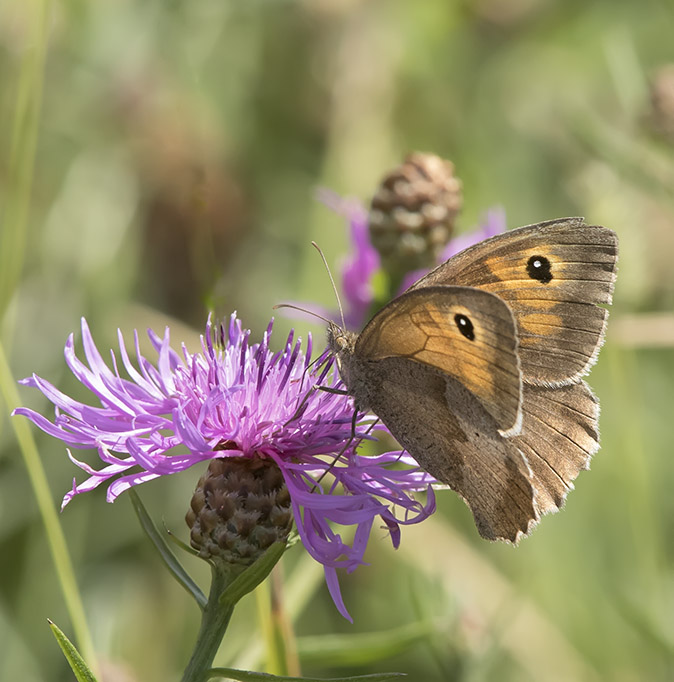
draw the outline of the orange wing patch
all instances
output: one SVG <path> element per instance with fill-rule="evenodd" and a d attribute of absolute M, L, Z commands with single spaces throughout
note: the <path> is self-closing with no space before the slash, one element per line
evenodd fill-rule
<path fill-rule="evenodd" d="M 507 432 L 518 426 L 520 420 L 521 376 L 517 351 L 517 338 L 514 318 L 507 305 L 495 296 L 475 288 L 442 286 L 425 288 L 408 292 L 390 303 L 371 320 L 359 337 L 355 352 L 364 360 L 375 361 L 393 357 L 401 357 L 430 366 L 438 372 L 458 381 L 477 397 L 502 430 Z M 461 327 L 460 320 L 471 330 Z"/>

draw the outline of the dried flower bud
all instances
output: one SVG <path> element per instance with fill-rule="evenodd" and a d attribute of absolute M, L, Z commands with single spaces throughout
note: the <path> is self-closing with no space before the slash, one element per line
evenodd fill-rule
<path fill-rule="evenodd" d="M 242 569 L 254 563 L 273 543 L 287 538 L 292 527 L 293 519 L 290 497 L 280 469 L 271 459 L 259 457 L 226 457 L 211 460 L 208 469 L 198 483 L 185 519 L 190 529 L 190 542 L 203 558 L 219 560 Z"/>
<path fill-rule="evenodd" d="M 403 163 L 384 177 L 372 200 L 369 216 L 370 240 L 380 254 L 384 269 L 397 278 L 408 271 L 434 266 L 439 255 L 451 237 L 455 218 L 462 205 L 461 181 L 454 175 L 454 167 L 452 163 L 432 154 L 416 152 L 408 155 Z"/>

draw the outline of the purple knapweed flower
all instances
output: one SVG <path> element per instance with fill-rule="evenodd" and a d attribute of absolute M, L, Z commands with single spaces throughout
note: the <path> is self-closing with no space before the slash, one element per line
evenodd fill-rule
<path fill-rule="evenodd" d="M 346 325 L 350 329 L 360 329 L 365 323 L 374 301 L 374 292 L 373 279 L 380 266 L 379 253 L 371 243 L 368 222 L 368 212 L 361 202 L 352 198 L 342 198 L 331 190 L 320 190 L 318 197 L 326 206 L 345 218 L 349 226 L 350 250 L 340 267 L 342 300 Z M 466 248 L 506 230 L 505 211 L 498 207 L 487 211 L 477 228 L 452 238 L 440 255 L 438 265 Z M 429 270 L 415 270 L 407 274 L 398 293 L 402 293 L 425 274 Z M 336 315 L 333 311 L 319 310 L 314 306 L 310 308 L 326 317 L 334 319 Z"/>
<path fill-rule="evenodd" d="M 350 620 L 340 592 L 336 568 L 352 571 L 363 562 L 363 556 L 374 519 L 382 519 L 396 548 L 400 541 L 400 525 L 419 522 L 434 512 L 433 479 L 405 454 L 392 452 L 373 457 L 358 455 L 355 446 L 373 424 L 359 415 L 352 438 L 353 401 L 346 396 L 316 389 L 321 386 L 340 388 L 342 384 L 327 353 L 316 363 L 311 363 L 311 337 L 304 352 L 291 331 L 281 352 L 270 351 L 271 322 L 261 342 L 254 345 L 234 314 L 226 330 L 218 329 L 219 343 L 213 343 L 214 330 L 209 318 L 199 353 L 190 354 L 183 345 L 179 353 L 170 347 L 168 327 L 161 338 L 149 329 L 147 333 L 158 357 L 154 363 L 141 355 L 137 332 L 135 338 L 136 365 L 132 363 L 119 331 L 119 358 L 128 378 L 121 377 L 116 354 L 111 351 L 111 366 L 104 362 L 83 319 L 82 336 L 85 363 L 76 356 L 73 335 L 68 338 L 65 349 L 66 364 L 101 406 L 93 406 L 77 401 L 35 374 L 20 383 L 39 389 L 56 406 L 53 422 L 29 408 L 18 408 L 13 413 L 26 416 L 47 433 L 63 441 L 70 448 L 95 448 L 103 466 L 97 470 L 68 453 L 72 461 L 89 475 L 84 482 L 76 483 L 63 499 L 63 507 L 76 495 L 106 484 L 108 502 L 131 487 L 221 457 L 268 457 L 279 466 L 290 494 L 295 524 L 306 550 L 324 566 L 328 589 L 339 611 Z M 346 543 L 332 525 L 356 526 L 354 541 Z M 428 489 L 426 505 L 413 498 L 412 492 Z"/>

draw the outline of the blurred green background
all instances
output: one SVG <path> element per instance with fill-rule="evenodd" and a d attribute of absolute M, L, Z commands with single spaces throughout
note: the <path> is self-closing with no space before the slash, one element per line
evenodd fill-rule
<path fill-rule="evenodd" d="M 621 241 L 620 271 L 607 342 L 589 381 L 602 401 L 602 447 L 560 514 L 548 518 L 517 548 L 480 541 L 467 508 L 450 491 L 439 494 L 440 514 L 418 527 L 405 528 L 400 551 L 391 552 L 385 533 L 375 528 L 367 555 L 371 565 L 341 579 L 353 626 L 342 619 L 330 601 L 320 570 L 297 545 L 284 559 L 286 605 L 293 618 L 303 673 L 328 677 L 388 670 L 406 671 L 413 682 L 455 680 L 674 680 L 674 466 L 671 423 L 674 416 L 674 75 L 663 68 L 673 58 L 674 6 L 671 1 L 411 0 L 195 0 L 99 2 L 0 2 L 0 297 L 3 345 L 16 380 L 34 371 L 83 400 L 86 396 L 64 367 L 63 342 L 86 315 L 100 349 L 114 346 L 117 330 L 171 327 L 173 340 L 195 344 L 209 308 L 224 316 L 236 309 L 258 336 L 280 300 L 310 300 L 333 305 L 328 280 L 309 242 L 317 239 L 334 266 L 348 246 L 344 222 L 314 199 L 318 186 L 367 200 L 382 176 L 410 150 L 432 151 L 452 160 L 464 186 L 463 231 L 472 227 L 488 207 L 503 205 L 510 227 L 574 214 L 617 230 Z M 164 570 L 143 536 L 127 498 L 108 506 L 102 490 L 78 498 L 60 515 L 106 682 L 178 680 L 197 631 L 199 610 Z M 0 420 L 0 680 L 60 682 L 73 679 L 47 625 L 48 616 L 73 636 L 32 490 L 5 405 Z M 146 484 L 140 491 L 153 517 L 186 539 L 183 517 L 200 470 Z M 254 598 L 248 596 L 238 610 L 216 663 L 263 670 Z M 67 460 L 63 445 L 33 430 L 57 505 L 79 471 Z M 20 389 L 21 403 L 48 411 L 36 391 Z M 187 567 L 205 582 L 206 570 L 194 559 Z M 294 321 L 303 336 L 322 327 Z M 277 340 L 292 324 L 280 319 Z"/>

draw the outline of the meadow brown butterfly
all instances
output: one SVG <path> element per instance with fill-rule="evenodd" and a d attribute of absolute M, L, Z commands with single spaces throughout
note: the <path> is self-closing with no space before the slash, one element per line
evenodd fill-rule
<path fill-rule="evenodd" d="M 617 263 L 617 236 L 606 227 L 586 225 L 581 218 L 568 218 L 526 226 L 494 237 L 467 249 L 437 267 L 377 313 L 358 335 L 329 323 L 328 342 L 337 359 L 340 374 L 358 410 L 374 412 L 421 467 L 459 494 L 472 510 L 479 533 L 486 539 L 514 542 L 530 532 L 543 513 L 558 511 L 580 470 L 585 469 L 598 446 L 598 401 L 582 379 L 595 361 L 605 333 L 607 311 L 599 305 L 611 303 Z"/>

